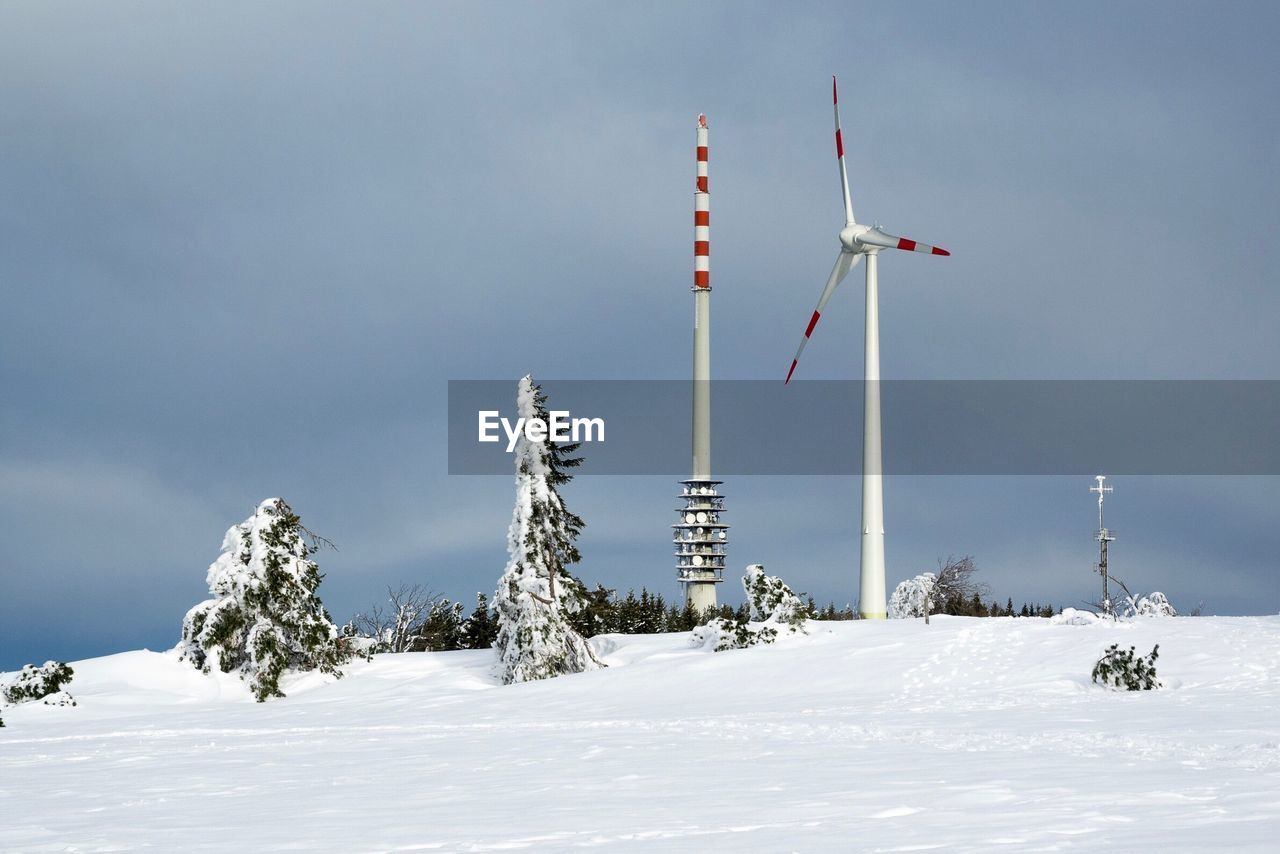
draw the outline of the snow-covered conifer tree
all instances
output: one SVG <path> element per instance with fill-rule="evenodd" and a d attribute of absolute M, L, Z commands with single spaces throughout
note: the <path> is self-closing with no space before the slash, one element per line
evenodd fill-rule
<path fill-rule="evenodd" d="M 776 640 L 779 630 L 806 633 L 805 622 L 811 615 L 807 606 L 780 577 L 765 575 L 763 564 L 748 565 L 742 582 L 748 601 L 740 618 L 713 617 L 704 625 L 694 627 L 691 637 L 691 645 L 718 651 L 725 651 L 772 643 Z"/>
<path fill-rule="evenodd" d="M 182 639 L 176 649 L 182 657 L 207 673 L 213 666 L 226 673 L 236 672 L 248 680 L 258 701 L 284 696 L 278 683 L 285 670 L 319 670 L 341 676 L 337 666 L 350 656 L 316 593 L 322 577 L 315 562 L 309 558 L 317 549 L 291 508 L 282 499 L 272 498 L 262 502 L 251 517 L 227 531 L 219 558 L 208 568 L 207 581 L 213 597 L 193 606 L 184 619 Z"/>
<path fill-rule="evenodd" d="M 893 619 L 913 618 L 926 616 L 930 609 L 936 610 L 938 604 L 934 597 L 936 578 L 933 573 L 927 572 L 902 582 L 895 589 L 888 604 L 888 618 Z"/>
<path fill-rule="evenodd" d="M 497 628 L 493 613 L 487 598 L 483 592 L 477 592 L 476 596 L 477 602 L 476 607 L 464 623 L 461 631 L 463 649 L 483 649 L 492 647 L 496 636 Z"/>
<path fill-rule="evenodd" d="M 743 586 L 751 608 L 751 621 L 772 621 L 794 627 L 801 626 L 810 613 L 804 602 L 790 589 L 780 577 L 765 575 L 763 565 L 753 564 L 748 567 L 743 579 Z"/>
<path fill-rule="evenodd" d="M 572 480 L 568 470 L 580 464 L 581 458 L 571 457 L 578 444 L 530 441 L 522 432 L 516 444 L 516 501 L 508 536 L 509 560 L 494 596 L 498 627 L 495 647 L 499 659 L 498 674 L 504 683 L 523 682 L 602 668 L 586 640 L 571 627 L 569 617 L 585 605 L 586 594 L 581 583 L 566 570 L 581 558 L 574 543 L 585 523 L 565 507 L 556 489 Z M 545 395 L 528 375 L 518 383 L 517 407 L 520 418 L 549 420 Z"/>
<path fill-rule="evenodd" d="M 1162 592 L 1156 591 L 1148 595 L 1136 599 L 1131 596 L 1127 597 L 1127 610 L 1126 617 L 1157 617 L 1178 616 L 1176 611 Z"/>
<path fill-rule="evenodd" d="M 448 598 L 440 598 L 432 604 L 420 629 L 423 643 L 421 647 L 427 651 L 451 651 L 463 648 L 463 632 L 465 621 L 462 603 L 452 603 Z"/>

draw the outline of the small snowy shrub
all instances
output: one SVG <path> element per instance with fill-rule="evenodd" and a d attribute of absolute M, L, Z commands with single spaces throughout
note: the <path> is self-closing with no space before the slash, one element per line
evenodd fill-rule
<path fill-rule="evenodd" d="M 701 626 L 695 627 L 692 632 L 691 645 L 703 648 L 709 647 L 716 652 L 746 648 L 754 645 L 771 643 L 777 638 L 777 630 L 769 625 L 749 623 L 730 618 L 716 618 Z"/>
<path fill-rule="evenodd" d="M 805 632 L 804 623 L 809 614 L 808 606 L 778 577 L 765 575 L 763 565 L 756 564 L 748 567 L 742 581 L 750 608 L 750 621 L 727 618 L 713 618 L 707 624 L 693 628 L 690 645 L 719 652 L 775 642 L 780 630 Z"/>
<path fill-rule="evenodd" d="M 888 618 L 893 619 L 925 617 L 927 609 L 931 607 L 934 588 L 936 584 L 936 577 L 932 572 L 927 572 L 902 582 L 895 589 L 888 604 Z"/>
<path fill-rule="evenodd" d="M 1092 673 L 1092 681 L 1110 688 L 1129 691 L 1150 690 L 1161 687 L 1161 683 L 1157 679 L 1155 662 L 1158 656 L 1158 643 L 1147 657 L 1136 656 L 1134 646 L 1125 651 L 1120 650 L 1117 644 L 1112 644 L 1095 664 Z"/>
<path fill-rule="evenodd" d="M 364 635 L 356 624 L 356 619 L 353 619 L 339 628 L 339 641 L 354 658 L 359 658 L 371 663 L 375 654 L 382 651 L 379 641 L 375 638 Z"/>
<path fill-rule="evenodd" d="M 1129 598 L 1125 617 L 1129 618 L 1142 617 L 1168 617 L 1177 616 L 1177 612 L 1169 602 L 1163 593 L 1156 591 L 1147 596 L 1141 597 L 1137 599 Z"/>
<path fill-rule="evenodd" d="M 62 686 L 70 682 L 73 676 L 73 670 L 66 663 L 49 661 L 41 666 L 25 665 L 12 683 L 5 687 L 3 694 L 6 701 L 14 705 L 44 699 L 58 695 L 50 705 L 75 705 L 75 700 L 61 691 Z"/>
<path fill-rule="evenodd" d="M 315 594 L 322 577 L 311 555 L 317 550 L 297 516 L 281 498 L 263 500 L 251 517 L 227 530 L 220 557 L 208 568 L 207 581 L 213 597 L 194 606 L 184 618 L 182 638 L 176 649 L 180 657 L 207 673 L 214 667 L 248 680 L 258 702 L 284 695 L 278 684 L 286 670 L 317 671 L 342 676 L 337 666 L 349 659 L 351 652 Z"/>

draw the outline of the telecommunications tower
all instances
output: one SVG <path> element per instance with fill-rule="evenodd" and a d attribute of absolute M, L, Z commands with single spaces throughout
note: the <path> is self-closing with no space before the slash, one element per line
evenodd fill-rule
<path fill-rule="evenodd" d="M 708 130 L 705 115 L 699 115 L 696 136 L 697 175 L 694 199 L 694 325 L 692 427 L 692 476 L 682 483 L 681 499 L 685 506 L 678 508 L 679 520 L 673 527 L 678 580 L 683 584 L 685 601 L 700 611 L 717 604 L 716 584 L 722 581 L 726 553 L 728 525 L 719 522 L 724 502 L 717 488 L 722 482 L 711 479 L 710 450 L 710 403 L 709 306 L 710 294 L 709 269 Z"/>
<path fill-rule="evenodd" d="M 1098 475 L 1094 477 L 1097 482 L 1095 486 L 1090 486 L 1089 491 L 1098 493 L 1098 529 L 1095 536 L 1100 545 L 1100 557 L 1096 569 L 1102 579 L 1102 607 L 1104 614 L 1109 616 L 1113 614 L 1113 607 L 1109 591 L 1108 556 L 1108 544 L 1116 539 L 1114 532 L 1105 527 L 1103 515 L 1104 495 L 1113 491 L 1113 487 L 1104 485 L 1106 475 Z"/>

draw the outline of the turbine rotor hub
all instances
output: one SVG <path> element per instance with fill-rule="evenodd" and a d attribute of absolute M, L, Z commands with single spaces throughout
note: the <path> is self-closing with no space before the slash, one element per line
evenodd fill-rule
<path fill-rule="evenodd" d="M 859 224 L 853 224 L 844 226 L 839 235 L 839 240 L 845 251 L 856 253 L 864 253 L 873 248 L 859 241 L 859 238 L 870 230 L 868 226 Z"/>

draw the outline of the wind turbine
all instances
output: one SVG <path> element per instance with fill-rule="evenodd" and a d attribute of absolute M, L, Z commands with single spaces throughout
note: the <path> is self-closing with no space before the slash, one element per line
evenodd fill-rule
<path fill-rule="evenodd" d="M 836 80 L 833 76 L 833 99 L 836 149 L 843 195 L 845 224 L 839 234 L 840 252 L 796 353 L 786 378 L 788 384 L 827 302 L 835 290 L 862 257 L 866 256 L 866 291 L 864 381 L 864 407 L 860 605 L 861 617 L 869 619 L 882 619 L 886 617 L 880 399 L 879 388 L 879 344 L 877 258 L 880 249 L 896 249 L 945 256 L 951 254 L 946 250 L 889 234 L 879 228 L 858 223 L 854 217 L 842 141 Z"/>

